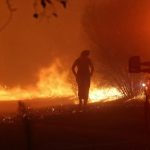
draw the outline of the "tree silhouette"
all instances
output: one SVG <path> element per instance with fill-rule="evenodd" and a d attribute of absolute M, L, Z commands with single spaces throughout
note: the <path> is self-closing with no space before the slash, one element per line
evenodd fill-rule
<path fill-rule="evenodd" d="M 3 23 L 0 27 L 0 32 L 6 28 L 9 24 L 11 21 L 14 14 L 14 13 L 17 9 L 12 6 L 11 1 L 12 0 L 6 0 L 7 10 L 8 8 L 9 14 L 9 15 L 6 21 L 6 22 Z"/>
<path fill-rule="evenodd" d="M 58 17 L 58 14 L 56 8 L 54 7 L 58 4 L 62 5 L 64 9 L 67 8 L 68 0 L 35 0 L 33 5 L 35 12 L 33 15 L 34 19 L 35 17 L 36 19 L 44 16 L 45 17 L 50 18 L 51 16 Z"/>
<path fill-rule="evenodd" d="M 40 19 L 38 18 L 44 17 L 48 18 L 48 19 L 53 16 L 53 17 L 57 18 L 58 16 L 59 15 L 55 6 L 57 5 L 61 5 L 64 9 L 66 9 L 68 4 L 68 0 L 34 0 L 33 4 L 34 12 L 33 17 L 36 19 Z M 7 20 L 0 26 L 0 32 L 6 28 L 9 24 L 11 21 L 13 17 L 14 13 L 17 9 L 13 7 L 12 2 L 14 0 L 5 0 L 5 2 L 7 6 L 8 12 L 9 10 L 9 15 Z M 15 0 L 14 1 L 15 3 Z"/>

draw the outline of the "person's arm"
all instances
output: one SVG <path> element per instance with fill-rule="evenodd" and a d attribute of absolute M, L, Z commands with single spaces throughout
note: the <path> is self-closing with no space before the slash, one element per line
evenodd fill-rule
<path fill-rule="evenodd" d="M 72 71 L 75 76 L 77 75 L 75 68 L 76 68 L 77 64 L 77 60 L 73 63 L 72 67 Z"/>
<path fill-rule="evenodd" d="M 91 70 L 90 74 L 92 77 L 94 70 L 94 66 L 91 60 L 90 61 L 90 72 Z"/>

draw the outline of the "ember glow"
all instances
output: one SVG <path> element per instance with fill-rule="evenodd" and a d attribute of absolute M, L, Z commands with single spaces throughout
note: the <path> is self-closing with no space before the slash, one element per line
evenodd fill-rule
<path fill-rule="evenodd" d="M 73 99 L 77 99 L 75 98 L 75 94 L 73 91 L 72 85 L 68 80 L 68 72 L 61 69 L 62 67 L 61 62 L 58 60 L 56 60 L 50 67 L 43 69 L 39 72 L 39 80 L 36 85 L 35 87 L 29 87 L 25 89 L 19 88 L 21 87 L 16 87 L 12 89 L 7 88 L 6 86 L 4 87 L 1 86 L 0 89 L 0 100 L 17 100 L 32 99 L 41 98 L 68 97 L 72 97 Z M 90 101 L 90 102 L 107 101 L 116 99 L 121 96 L 121 95 L 117 89 L 115 88 L 99 88 L 93 84 L 92 84 L 89 97 Z"/>
<path fill-rule="evenodd" d="M 92 103 L 100 101 L 106 102 L 107 101 L 112 101 L 118 99 L 122 97 L 122 94 L 114 87 L 105 88 L 91 87 L 90 93 L 89 96 L 90 102 Z"/>

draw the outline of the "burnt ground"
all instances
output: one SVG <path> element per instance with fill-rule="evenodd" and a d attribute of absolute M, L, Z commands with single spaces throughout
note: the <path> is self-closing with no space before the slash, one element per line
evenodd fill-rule
<path fill-rule="evenodd" d="M 54 106 L 48 106 L 44 108 L 28 109 L 27 114 L 16 113 L 2 114 L 0 120 L 0 149 L 5 150 L 150 150 L 150 134 L 146 127 L 144 115 L 144 102 L 132 101 L 126 103 L 120 100 L 115 102 L 101 103 L 90 104 L 86 109 L 79 109 L 76 105 Z"/>

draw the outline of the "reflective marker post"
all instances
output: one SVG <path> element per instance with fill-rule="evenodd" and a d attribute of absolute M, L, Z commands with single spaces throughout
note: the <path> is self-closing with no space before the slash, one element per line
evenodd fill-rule
<path fill-rule="evenodd" d="M 144 105 L 145 117 L 145 123 L 146 131 L 150 132 L 149 131 L 150 120 L 149 116 L 150 118 L 149 109 L 149 94 L 147 92 L 146 86 L 144 92 L 145 94 L 145 101 Z"/>
<path fill-rule="evenodd" d="M 132 56 L 129 60 L 129 72 L 132 73 L 139 73 L 143 72 L 146 73 L 150 73 L 150 61 L 141 62 L 140 57 L 141 56 Z M 150 84 L 146 85 L 145 84 L 144 90 L 145 98 L 144 107 L 145 123 L 146 131 L 148 131 L 149 133 L 150 127 L 149 128 L 150 123 L 150 105 L 149 107 L 150 103 L 149 104 L 150 96 Z"/>

